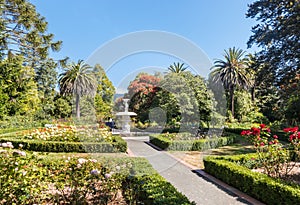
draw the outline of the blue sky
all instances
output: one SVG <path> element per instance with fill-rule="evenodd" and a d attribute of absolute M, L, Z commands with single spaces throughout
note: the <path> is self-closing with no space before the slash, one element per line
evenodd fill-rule
<path fill-rule="evenodd" d="M 179 35 L 193 42 L 207 54 L 208 58 L 212 61 L 217 58 L 222 58 L 223 50 L 235 46 L 247 50 L 246 43 L 251 34 L 251 27 L 255 25 L 255 21 L 244 16 L 247 10 L 247 4 L 253 3 L 253 0 L 180 0 L 90 0 L 83 1 L 77 0 L 31 0 L 30 2 L 34 4 L 41 15 L 45 17 L 49 24 L 48 31 L 55 34 L 55 39 L 64 41 L 60 52 L 51 55 L 55 58 L 62 58 L 68 56 L 73 61 L 80 59 L 86 60 L 96 49 L 113 39 L 125 34 L 138 31 L 148 30 L 165 31 Z M 131 56 L 123 59 L 114 64 L 112 69 L 106 72 L 116 87 L 132 79 L 138 70 L 145 70 L 155 67 L 162 69 L 166 67 L 178 59 L 172 57 L 155 53 L 146 53 Z M 246 51 L 253 52 L 255 48 Z"/>

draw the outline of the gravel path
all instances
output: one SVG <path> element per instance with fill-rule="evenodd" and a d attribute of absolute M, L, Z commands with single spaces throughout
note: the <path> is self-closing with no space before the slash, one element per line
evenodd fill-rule
<path fill-rule="evenodd" d="M 254 199 L 225 184 L 207 174 L 201 170 L 194 170 L 180 162 L 165 152 L 155 149 L 149 145 L 149 137 L 125 137 L 124 139 L 127 141 L 130 154 L 139 157 L 145 157 L 150 163 L 159 173 L 161 175 L 175 187 L 192 201 L 196 202 L 196 204 L 211 205 L 228 205 L 257 204 L 262 204 Z"/>

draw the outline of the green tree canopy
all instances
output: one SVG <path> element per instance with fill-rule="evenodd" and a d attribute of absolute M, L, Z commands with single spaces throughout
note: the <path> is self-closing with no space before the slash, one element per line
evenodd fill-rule
<path fill-rule="evenodd" d="M 95 78 L 95 74 L 91 66 L 85 64 L 83 60 L 80 60 L 76 63 L 72 63 L 65 68 L 63 73 L 60 74 L 59 81 L 60 90 L 61 94 L 66 95 L 70 95 L 70 94 L 75 96 L 76 112 L 76 116 L 79 120 L 80 116 L 80 99 L 83 95 L 87 95 L 94 96 L 96 90 L 97 82 Z"/>
<path fill-rule="evenodd" d="M 0 118 L 6 115 L 12 116 L 13 115 L 24 115 L 33 116 L 39 108 L 40 102 L 38 96 L 38 92 L 36 83 L 34 80 L 34 72 L 32 68 L 28 66 L 23 66 L 23 57 L 19 56 L 15 56 L 15 57 L 8 59 L 0 61 L 0 102 L 2 102 L 0 112 Z"/>
<path fill-rule="evenodd" d="M 238 49 L 234 47 L 224 51 L 224 60 L 220 59 L 215 60 L 213 68 L 211 75 L 214 81 L 221 81 L 225 89 L 229 92 L 230 104 L 229 111 L 230 109 L 233 117 L 234 115 L 234 91 L 237 89 L 245 89 L 250 87 L 251 83 L 249 74 L 246 69 L 248 60 L 245 56 L 244 57 L 245 53 L 242 49 Z"/>
<path fill-rule="evenodd" d="M 95 106 L 97 118 L 103 119 L 103 118 L 107 117 L 111 117 L 112 113 L 113 105 L 113 101 L 115 92 L 115 88 L 112 83 L 107 76 L 103 68 L 98 64 L 94 66 L 94 71 L 96 75 L 97 85 L 97 89 L 95 97 Z"/>
<path fill-rule="evenodd" d="M 47 33 L 47 23 L 44 17 L 43 17 L 36 11 L 35 6 L 31 4 L 28 0 L 0 0 L 0 16 L 1 14 L 0 23 L 0 52 L 2 56 L 7 56 L 12 54 L 16 55 L 20 54 L 24 56 L 24 62 L 28 62 L 32 64 L 38 63 L 42 59 L 46 59 L 49 54 L 49 50 L 58 51 L 61 45 L 61 41 L 54 41 L 54 35 L 50 33 Z"/>
<path fill-rule="evenodd" d="M 248 45 L 249 47 L 255 44 L 262 48 L 262 51 L 258 53 L 259 58 L 264 62 L 268 62 L 269 66 L 265 68 L 270 73 L 276 73 L 277 81 L 279 84 L 283 83 L 285 78 L 293 78 L 292 73 L 299 72 L 300 66 L 300 28 L 300 0 L 259 0 L 249 5 L 247 17 L 256 19 L 259 23 L 252 28 L 253 35 L 249 38 Z"/>
<path fill-rule="evenodd" d="M 180 62 L 175 63 L 175 61 L 173 64 L 168 67 L 168 70 L 171 72 L 175 73 L 179 73 L 184 72 L 187 68 L 184 63 L 178 63 Z"/>

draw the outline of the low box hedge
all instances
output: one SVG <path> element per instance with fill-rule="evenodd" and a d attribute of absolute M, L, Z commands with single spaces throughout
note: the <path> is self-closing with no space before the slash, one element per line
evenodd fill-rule
<path fill-rule="evenodd" d="M 232 161 L 239 161 L 238 157 L 233 158 L 235 159 L 230 159 L 230 157 L 213 157 L 212 156 L 204 158 L 205 173 L 206 172 L 225 182 L 226 183 L 235 187 L 241 191 L 267 204 L 284 204 L 289 205 L 299 204 L 300 200 L 300 186 L 295 184 L 289 183 L 279 179 L 275 179 L 261 173 L 251 171 L 251 170 Z M 244 160 L 250 159 L 249 157 L 245 157 Z"/>
<path fill-rule="evenodd" d="M 119 136 L 114 136 L 113 141 L 112 143 L 108 142 L 95 143 L 75 142 L 65 142 L 51 141 L 35 140 L 31 140 L 19 139 L 12 137 L 8 137 L 0 138 L 0 143 L 7 142 L 12 142 L 13 146 L 17 148 L 20 144 L 24 145 L 22 149 L 31 151 L 46 152 L 68 152 L 91 153 L 99 153 L 122 152 L 126 152 L 127 148 L 127 143 Z"/>
<path fill-rule="evenodd" d="M 207 139 L 185 140 L 172 140 L 167 138 L 162 135 L 150 135 L 150 142 L 155 145 L 164 150 L 181 151 L 201 151 L 219 147 L 234 143 L 237 136 L 233 135 L 232 135 L 224 137 L 220 137 Z"/>
<path fill-rule="evenodd" d="M 137 204 L 152 205 L 188 205 L 195 204 L 194 202 L 190 202 L 186 196 L 179 192 L 177 190 L 173 185 L 166 181 L 163 177 L 158 174 L 153 174 L 151 175 L 136 176 L 132 176 L 127 177 L 123 184 L 123 190 L 125 190 L 124 194 L 127 199 L 134 198 Z M 130 190 L 134 190 L 134 193 L 130 193 L 126 192 L 129 188 L 130 185 Z M 131 197 L 128 196 L 129 193 Z"/>

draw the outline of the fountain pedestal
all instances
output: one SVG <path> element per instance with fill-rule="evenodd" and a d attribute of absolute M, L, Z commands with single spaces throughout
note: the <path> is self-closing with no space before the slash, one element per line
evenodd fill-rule
<path fill-rule="evenodd" d="M 116 113 L 117 114 L 115 115 L 120 117 L 121 125 L 122 129 L 121 134 L 129 135 L 130 133 L 130 123 L 131 121 L 130 116 L 136 116 L 137 114 L 133 112 L 129 112 L 128 109 L 128 103 L 129 99 L 123 99 L 124 104 L 125 106 L 125 110 L 124 112 L 120 112 Z"/>

